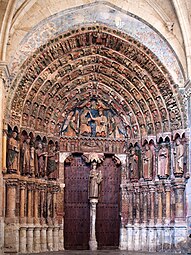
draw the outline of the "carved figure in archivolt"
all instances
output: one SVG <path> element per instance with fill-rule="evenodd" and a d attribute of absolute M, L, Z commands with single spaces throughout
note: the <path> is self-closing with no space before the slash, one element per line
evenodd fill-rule
<path fill-rule="evenodd" d="M 89 199 L 94 198 L 98 198 L 99 196 L 99 186 L 103 179 L 102 173 L 97 171 L 97 162 L 92 162 L 92 169 L 90 170 L 89 179 Z"/>
<path fill-rule="evenodd" d="M 45 176 L 46 164 L 47 158 L 46 160 L 47 152 L 46 153 L 43 149 L 42 143 L 40 142 L 39 141 L 38 146 L 36 150 L 36 156 L 37 158 L 36 163 L 37 161 L 36 168 L 36 176 L 39 177 L 43 177 Z"/>
<path fill-rule="evenodd" d="M 134 147 L 131 147 L 129 157 L 129 173 L 130 179 L 137 180 L 138 180 L 139 175 L 138 172 L 138 156 Z"/>
<path fill-rule="evenodd" d="M 19 150 L 19 146 L 17 138 L 17 132 L 15 131 L 13 131 L 11 136 L 8 140 L 8 144 L 7 161 L 7 167 L 8 173 L 17 173 L 18 171 L 18 162 Z"/>
<path fill-rule="evenodd" d="M 58 177 L 58 151 L 57 153 L 56 148 L 54 144 L 50 144 L 49 146 L 47 158 L 48 158 L 47 161 L 47 174 L 49 179 L 56 180 Z"/>
<path fill-rule="evenodd" d="M 143 166 L 143 178 L 146 180 L 152 180 L 153 166 L 153 153 L 150 148 L 149 144 L 145 144 L 145 146 L 143 148 L 142 162 Z"/>
<path fill-rule="evenodd" d="M 159 179 L 166 178 L 169 176 L 169 150 L 166 143 L 162 143 L 160 146 L 160 148 L 158 154 L 158 175 Z"/>
<path fill-rule="evenodd" d="M 177 139 L 176 137 L 175 143 L 174 154 L 175 160 L 175 164 L 174 173 L 175 177 L 182 177 L 182 176 L 184 172 L 183 165 L 184 167 L 184 146 L 181 142 L 180 137 L 178 137 Z"/>

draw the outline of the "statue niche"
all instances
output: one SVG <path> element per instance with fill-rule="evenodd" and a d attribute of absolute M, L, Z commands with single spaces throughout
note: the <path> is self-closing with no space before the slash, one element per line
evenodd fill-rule
<path fill-rule="evenodd" d="M 60 135 L 68 137 L 95 137 L 112 138 L 117 139 L 122 138 L 127 138 L 127 129 L 123 119 L 116 114 L 115 110 L 111 109 L 104 103 L 99 100 L 95 99 L 91 99 L 90 101 L 84 103 L 79 107 L 73 110 L 65 115 L 64 113 L 65 118 L 63 123 L 61 124 L 61 128 Z"/>

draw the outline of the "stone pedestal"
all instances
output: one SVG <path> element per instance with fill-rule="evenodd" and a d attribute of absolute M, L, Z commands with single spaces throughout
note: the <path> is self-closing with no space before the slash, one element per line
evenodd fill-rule
<path fill-rule="evenodd" d="M 149 226 L 148 231 L 148 238 L 149 242 L 148 245 L 149 243 L 148 248 L 149 252 L 155 252 L 156 250 L 156 231 L 154 226 Z"/>
<path fill-rule="evenodd" d="M 63 225 L 64 224 L 60 225 L 58 233 L 59 235 L 59 250 L 64 250 L 64 234 L 63 229 Z"/>
<path fill-rule="evenodd" d="M 95 233 L 96 214 L 96 206 L 98 202 L 98 199 L 90 199 L 90 235 L 89 246 L 90 250 L 95 251 L 93 250 L 97 250 L 96 231 Z"/>
<path fill-rule="evenodd" d="M 21 253 L 25 253 L 27 252 L 26 248 L 27 244 L 27 238 L 26 231 L 26 227 L 21 227 L 19 233 L 19 250 Z"/>
<path fill-rule="evenodd" d="M 42 227 L 41 230 L 41 236 L 40 234 L 41 240 L 41 251 L 43 252 L 47 251 L 47 232 L 46 234 L 47 228 L 46 227 Z"/>
<path fill-rule="evenodd" d="M 40 232 L 40 227 L 35 227 L 34 232 L 34 252 L 36 252 L 37 253 L 41 251 L 40 240 L 40 235 L 41 237 Z"/>
<path fill-rule="evenodd" d="M 58 240 L 59 232 L 59 228 L 58 227 L 54 227 L 53 232 L 53 251 L 58 251 L 59 249 L 59 244 Z"/>
<path fill-rule="evenodd" d="M 133 236 L 134 236 L 133 233 L 133 229 L 132 225 L 128 224 L 127 227 L 127 239 L 128 247 L 127 245 L 128 251 L 133 251 L 133 246 L 134 248 L 133 243 L 134 243 Z"/>
<path fill-rule="evenodd" d="M 134 251 L 136 251 L 140 250 L 140 230 L 139 226 L 134 226 Z"/>
<path fill-rule="evenodd" d="M 49 247 L 47 247 L 49 251 L 52 251 L 53 249 L 53 228 L 52 227 L 48 227 L 47 232 L 47 246 Z"/>
<path fill-rule="evenodd" d="M 147 245 L 147 232 L 146 225 L 143 225 L 141 231 L 141 238 L 142 236 L 141 241 L 141 250 L 143 251 L 147 251 L 148 250 Z"/>
<path fill-rule="evenodd" d="M 122 227 L 120 229 L 120 238 L 119 249 L 122 250 L 126 250 L 128 246 L 127 237 L 127 228 L 123 227 Z"/>
<path fill-rule="evenodd" d="M 9 223 L 5 223 L 4 234 L 4 251 L 8 253 L 18 253 L 19 251 L 19 227 L 17 223 Z M 5 219 L 8 221 L 6 222 L 9 222 L 9 219 Z"/>
<path fill-rule="evenodd" d="M 33 227 L 28 227 L 27 232 L 27 251 L 29 252 L 33 252 Z"/>

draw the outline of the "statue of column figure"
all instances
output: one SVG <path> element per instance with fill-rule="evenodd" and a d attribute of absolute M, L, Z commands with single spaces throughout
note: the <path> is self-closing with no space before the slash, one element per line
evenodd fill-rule
<path fill-rule="evenodd" d="M 175 141 L 174 155 L 175 159 L 175 164 L 174 173 L 175 177 L 182 177 L 184 173 L 184 167 L 183 169 L 184 163 L 184 146 L 181 142 L 180 137 L 177 137 Z"/>
<path fill-rule="evenodd" d="M 7 169 L 8 173 L 18 173 L 19 161 L 19 157 L 18 159 L 19 153 L 19 144 L 17 138 L 17 132 L 15 131 L 13 131 L 11 136 L 8 140 L 8 144 L 7 161 Z"/>
<path fill-rule="evenodd" d="M 168 147 L 166 143 L 161 143 L 158 155 L 158 175 L 159 179 L 164 179 L 168 178 L 169 174 L 169 151 Z"/>
<path fill-rule="evenodd" d="M 96 162 L 92 162 L 92 169 L 90 170 L 89 179 L 89 199 L 95 198 L 98 199 L 99 195 L 99 186 L 103 179 L 102 173 L 97 171 L 97 164 Z"/>

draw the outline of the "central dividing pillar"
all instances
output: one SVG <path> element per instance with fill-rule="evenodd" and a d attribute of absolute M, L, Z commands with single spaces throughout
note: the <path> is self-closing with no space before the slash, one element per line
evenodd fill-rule
<path fill-rule="evenodd" d="M 95 251 L 93 250 L 97 250 L 97 246 L 96 233 L 95 229 L 96 219 L 96 208 L 98 201 L 98 199 L 97 199 L 93 198 L 95 199 L 90 199 L 90 235 L 89 246 L 90 250 Z"/>

